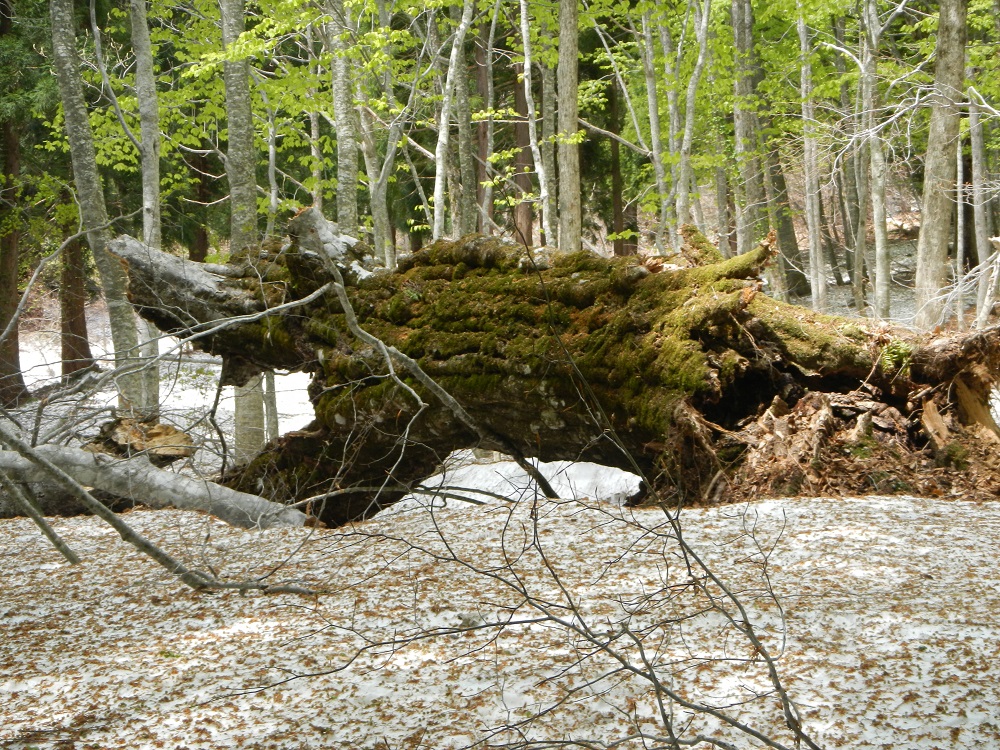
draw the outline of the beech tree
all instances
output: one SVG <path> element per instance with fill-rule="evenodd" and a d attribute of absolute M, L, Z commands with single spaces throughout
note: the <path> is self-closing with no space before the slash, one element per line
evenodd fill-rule
<path fill-rule="evenodd" d="M 942 322 L 942 291 L 948 279 L 948 249 L 954 210 L 954 194 L 960 113 L 959 108 L 964 88 L 967 3 L 963 0 L 946 0 L 939 5 L 941 10 L 936 40 L 936 62 L 927 153 L 925 159 L 920 239 L 918 246 L 916 283 L 917 326 L 930 328 Z"/>
<path fill-rule="evenodd" d="M 100 276 L 109 311 L 116 363 L 121 366 L 131 363 L 132 367 L 123 370 L 117 382 L 124 406 L 141 410 L 146 407 L 143 391 L 142 373 L 136 368 L 139 342 L 134 314 L 125 296 L 124 276 L 118 263 L 108 254 L 107 247 L 111 237 L 111 224 L 105 204 L 102 181 L 98 171 L 92 131 L 83 92 L 79 59 L 76 47 L 76 20 L 71 0 L 51 0 L 50 8 L 54 65 L 61 99 L 82 223 Z"/>

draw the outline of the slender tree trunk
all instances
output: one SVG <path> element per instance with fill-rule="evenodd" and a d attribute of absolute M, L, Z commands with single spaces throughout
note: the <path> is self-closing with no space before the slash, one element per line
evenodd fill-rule
<path fill-rule="evenodd" d="M 779 254 L 779 269 L 783 278 L 782 283 L 786 290 L 800 296 L 809 292 L 809 282 L 803 270 L 803 264 L 793 221 L 787 186 L 779 152 L 776 142 L 766 156 L 767 176 L 765 184 L 769 217 L 777 232 Z"/>
<path fill-rule="evenodd" d="M 151 43 L 147 21 L 146 0 L 130 0 L 131 26 L 131 38 L 136 68 L 136 91 L 140 120 L 143 205 L 143 243 L 156 250 L 161 250 L 160 172 L 159 166 L 160 154 L 160 134 L 158 101 Z"/>
<path fill-rule="evenodd" d="M 274 370 L 266 370 L 263 375 L 264 399 L 264 405 L 266 428 L 266 438 L 269 442 L 277 439 L 280 435 L 280 429 L 277 402 L 277 396 Z"/>
<path fill-rule="evenodd" d="M 550 174 L 546 170 L 539 145 L 536 110 L 534 101 L 533 80 L 533 66 L 527 0 L 520 0 L 520 24 L 524 61 L 521 69 L 523 74 L 520 102 L 524 109 L 526 120 L 528 141 L 535 170 L 538 176 L 540 202 L 543 207 L 542 233 L 545 238 L 554 237 L 556 232 L 553 213 L 544 211 L 544 207 L 548 204 L 552 189 Z M 520 154 L 525 153 L 522 146 Z M 518 137 L 523 138 L 523 131 Z M 514 101 L 519 101 L 516 95 Z M 522 145 L 519 139 L 518 146 Z"/>
<path fill-rule="evenodd" d="M 820 193 L 819 208 L 821 225 L 822 229 L 824 250 L 827 260 L 835 278 L 837 286 L 842 286 L 847 283 L 844 277 L 837 257 L 836 248 L 836 243 L 834 235 L 831 231 L 831 226 L 824 208 L 822 192 Z"/>
<path fill-rule="evenodd" d="M 717 216 L 717 247 L 724 258 L 730 258 L 733 254 L 732 242 L 733 238 L 732 216 L 729 209 L 730 195 L 728 178 L 725 167 L 717 166 L 714 171 L 715 179 L 716 210 Z"/>
<path fill-rule="evenodd" d="M 951 218 L 954 207 L 955 166 L 960 114 L 957 102 L 961 101 L 965 66 L 966 24 L 967 7 L 966 0 L 941 0 L 936 48 L 935 82 L 926 156 L 920 232 L 917 253 L 916 288 L 917 313 L 915 323 L 920 328 L 929 329 L 941 322 L 943 312 L 942 291 L 947 283 L 948 244 L 951 237 Z"/>
<path fill-rule="evenodd" d="M 704 6 L 698 11 L 697 0 L 692 0 L 695 11 L 695 25 L 698 44 L 698 54 L 695 65 L 688 82 L 686 93 L 683 131 L 679 154 L 678 185 L 676 189 L 676 211 L 678 223 L 683 224 L 691 220 L 690 216 L 692 185 L 695 179 L 691 159 L 694 134 L 697 92 L 707 57 L 711 0 L 704 0 Z"/>
<path fill-rule="evenodd" d="M 625 256 L 624 219 L 623 180 L 622 173 L 619 142 L 614 139 L 610 139 L 612 182 L 612 220 L 611 231 L 614 236 L 613 243 L 613 252 L 615 256 Z M 617 82 L 613 80 L 610 85 L 608 93 L 610 128 L 613 133 L 620 134 L 620 124 L 619 98 Z"/>
<path fill-rule="evenodd" d="M 661 11 L 658 15 L 658 34 L 663 56 L 664 80 L 667 108 L 667 146 L 669 163 L 670 182 L 669 193 L 665 196 L 667 219 L 666 225 L 668 230 L 670 246 L 675 250 L 681 250 L 682 240 L 678 225 L 687 221 L 689 217 L 680 217 L 674 214 L 674 207 L 679 191 L 685 189 L 680 181 L 679 168 L 679 156 L 681 123 L 679 100 L 680 80 L 678 70 L 683 59 L 684 33 L 676 47 L 667 20 L 667 14 Z M 698 0 L 690 0 L 689 8 Z"/>
<path fill-rule="evenodd" d="M 533 243 L 533 213 L 532 202 L 529 197 L 532 190 L 530 173 L 532 168 L 530 131 L 531 127 L 531 111 L 524 92 L 530 84 L 530 76 L 527 84 L 521 85 L 515 83 L 514 92 L 514 107 L 517 118 L 514 124 L 515 146 L 517 150 L 514 157 L 514 175 L 513 180 L 519 194 L 513 212 L 516 241 L 530 247 Z M 515 73 L 524 67 L 515 64 Z"/>
<path fill-rule="evenodd" d="M 736 157 L 741 178 L 742 200 L 737 202 L 736 225 L 738 253 L 742 254 L 752 249 L 766 233 L 766 202 L 765 179 L 760 152 L 760 125 L 757 109 L 757 79 L 758 69 L 754 47 L 752 9 L 749 0 L 731 0 L 731 21 L 734 35 L 735 95 L 733 106 Z"/>
<path fill-rule="evenodd" d="M 881 22 L 878 15 L 877 0 L 865 0 L 862 48 L 861 84 L 863 117 L 865 136 L 868 142 L 870 166 L 870 187 L 875 245 L 874 289 L 875 307 L 875 317 L 887 320 L 890 316 L 891 259 L 888 242 L 886 198 L 887 169 L 883 142 L 875 114 L 878 106 L 876 88 L 878 51 L 882 34 Z"/>
<path fill-rule="evenodd" d="M 859 220 L 858 183 L 855 165 L 855 146 L 849 146 L 842 154 L 839 184 L 842 207 L 842 215 L 845 243 L 848 253 L 847 266 L 853 270 L 853 256 L 856 245 L 856 232 Z M 834 55 L 835 70 L 841 83 L 839 97 L 844 122 L 851 123 L 855 121 L 847 115 L 855 110 L 852 100 L 846 72 L 846 63 L 842 52 L 835 50 Z M 834 21 L 833 28 L 835 40 L 839 47 L 846 48 L 846 18 L 839 17 Z M 849 130 L 844 136 L 850 141 L 854 135 L 854 126 L 849 125 Z"/>
<path fill-rule="evenodd" d="M 543 168 L 548 185 L 547 196 L 542 206 L 543 216 L 543 229 L 548 227 L 543 243 L 552 246 L 558 246 L 558 209 L 556 151 L 555 139 L 557 130 L 557 89 L 556 70 L 551 66 L 544 63 L 541 67 L 542 87 L 542 141 L 540 148 Z"/>
<path fill-rule="evenodd" d="M 2 124 L 3 135 L 3 173 L 4 181 L 0 186 L 0 235 L 0 335 L 7 328 L 16 314 L 20 296 L 18 292 L 20 218 L 15 195 L 20 174 L 20 143 L 19 130 L 14 120 L 8 120 Z M 20 365 L 18 327 L 15 323 L 7 336 L 0 341 L 0 405 L 7 407 L 16 405 L 28 395 Z M 10 18 L 12 11 L 6 0 L 0 0 L 0 43 L 10 32 Z"/>
<path fill-rule="evenodd" d="M 75 21 L 72 0 L 50 0 L 50 10 L 54 65 L 64 116 L 76 189 L 83 225 L 88 231 L 87 236 L 102 283 L 108 307 L 116 365 L 125 366 L 135 362 L 139 344 L 134 313 L 126 297 L 124 273 L 120 263 L 110 256 L 107 249 L 111 233 L 101 180 L 97 167 L 95 148 L 80 76 L 80 61 L 76 50 Z M 129 409 L 141 409 L 143 402 L 142 372 L 127 372 L 117 379 L 121 405 Z"/>
<path fill-rule="evenodd" d="M 438 135 L 435 153 L 435 166 L 436 172 L 434 194 L 432 238 L 437 239 L 445 235 L 445 192 L 449 160 L 449 148 L 453 101 L 456 77 L 466 34 L 471 24 L 474 7 L 474 0 L 464 0 L 461 19 L 453 38 L 449 65 L 445 80 L 438 125 Z"/>
<path fill-rule="evenodd" d="M 986 327 L 993 302 L 990 293 L 990 271 L 985 265 L 991 256 L 991 246 L 989 242 L 989 225 L 987 212 L 985 143 L 980 108 L 974 97 L 970 96 L 969 113 L 969 126 L 972 160 L 972 197 L 974 218 L 975 244 L 978 262 L 981 268 L 977 294 L 977 305 L 976 328 Z"/>
<path fill-rule="evenodd" d="M 477 135 L 476 191 L 479 210 L 477 218 L 479 231 L 484 234 L 491 233 L 490 221 L 493 217 L 493 187 L 490 181 L 489 159 L 494 149 L 494 119 L 492 114 L 495 104 L 493 80 L 494 37 L 500 0 L 496 0 L 491 22 L 487 25 L 485 20 L 480 27 L 476 47 L 476 74 L 477 91 L 482 107 L 488 114 L 478 122 L 476 127 Z"/>
<path fill-rule="evenodd" d="M 646 11 L 642 16 L 642 38 L 641 53 L 646 91 L 650 131 L 651 157 L 653 164 L 659 212 L 655 240 L 657 250 L 662 253 L 664 249 L 664 237 L 669 225 L 669 203 L 666 170 L 663 157 L 663 149 L 659 111 L 659 101 L 654 64 L 655 50 L 653 43 L 650 12 Z M 560 170 L 560 184 L 563 178 Z"/>
<path fill-rule="evenodd" d="M 73 240 L 63 249 L 60 290 L 61 334 L 61 373 L 64 380 L 79 372 L 94 367 L 95 363 L 89 343 L 86 310 L 85 268 L 83 260 L 83 250 L 79 240 Z"/>
<path fill-rule="evenodd" d="M 346 37 L 353 28 L 353 23 L 347 14 L 342 0 L 329 0 L 331 18 L 332 82 L 337 151 L 337 220 L 341 231 L 351 236 L 359 237 L 358 202 L 358 172 L 359 168 L 358 145 L 360 128 L 357 109 L 354 104 L 353 85 L 349 62 L 346 55 Z"/>
<path fill-rule="evenodd" d="M 312 197 L 312 206 L 322 211 L 324 186 L 323 181 L 325 158 L 323 154 L 320 142 L 321 135 L 319 111 L 314 107 L 308 111 L 310 155 L 311 161 L 311 183 L 310 190 Z M 322 70 L 316 57 L 315 52 L 313 34 L 313 26 L 306 26 L 306 43 L 309 60 L 310 74 L 314 80 L 318 80 L 322 74 Z M 314 102 L 318 102 L 319 98 L 318 88 L 313 88 L 310 93 Z"/>
<path fill-rule="evenodd" d="M 963 290 L 965 273 L 965 257 L 966 253 L 965 236 L 964 207 L 966 200 L 964 187 L 963 156 L 960 136 L 959 144 L 956 150 L 956 203 L 955 226 L 955 248 L 956 252 L 955 275 L 955 281 L 956 317 L 959 330 L 965 330 L 965 318 L 964 313 L 965 303 Z"/>
<path fill-rule="evenodd" d="M 582 207 L 579 150 L 578 144 L 573 142 L 579 129 L 578 98 L 578 74 L 579 36 L 577 0 L 559 0 L 559 42 L 557 75 L 558 87 L 558 123 L 559 135 L 558 158 L 559 182 L 559 248 L 564 251 L 576 251 L 580 249 L 582 236 Z"/>
<path fill-rule="evenodd" d="M 158 100 L 152 50 L 147 18 L 146 0 L 130 0 L 131 37 L 136 64 L 136 93 L 139 112 L 143 203 L 143 242 L 152 249 L 161 250 L 160 168 L 159 163 L 161 150 Z M 143 410 L 150 415 L 157 413 L 159 406 L 160 373 L 159 368 L 159 333 L 148 321 L 139 320 L 138 327 L 144 365 L 142 372 L 143 388 Z"/>
<path fill-rule="evenodd" d="M 854 171 L 857 179 L 858 215 L 854 230 L 855 242 L 852 261 L 853 263 L 851 272 L 853 297 L 858 315 L 867 315 L 866 282 L 866 269 L 870 271 L 872 267 L 868 257 L 869 251 L 867 236 L 868 229 L 869 171 L 867 167 L 870 162 L 869 147 L 864 141 L 854 153 Z"/>
<path fill-rule="evenodd" d="M 459 217 L 457 228 L 460 236 L 475 232 L 478 224 L 476 165 L 475 145 L 472 133 L 473 129 L 469 85 L 468 67 L 464 44 L 461 44 L 456 62 L 455 89 L 455 117 L 457 125 L 458 147 L 459 180 L 460 190 L 456 203 Z M 453 12 L 456 16 L 458 9 L 454 8 Z"/>
<path fill-rule="evenodd" d="M 800 44 L 800 64 L 802 108 L 804 127 L 804 160 L 806 215 L 809 245 L 810 283 L 813 310 L 826 311 L 826 277 L 822 243 L 822 227 L 818 148 L 816 134 L 815 105 L 812 98 L 813 94 L 811 55 L 812 50 L 801 2 L 798 2 L 797 28 Z"/>
<path fill-rule="evenodd" d="M 249 65 L 246 60 L 226 60 L 224 64 L 224 78 L 228 127 L 228 142 L 226 158 L 226 167 L 230 190 L 231 225 L 230 230 L 231 253 L 235 254 L 251 252 L 259 243 L 256 226 L 257 221 L 254 134 L 252 116 Z M 262 449 L 265 443 L 263 394 L 260 375 L 248 383 L 235 389 L 235 426 L 234 459 L 242 464 Z M 235 42 L 244 29 L 244 12 L 242 0 L 221 0 L 223 47 L 227 48 Z"/>

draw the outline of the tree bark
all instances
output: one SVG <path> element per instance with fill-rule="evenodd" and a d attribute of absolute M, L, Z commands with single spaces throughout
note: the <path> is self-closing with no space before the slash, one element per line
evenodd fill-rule
<path fill-rule="evenodd" d="M 80 76 L 80 61 L 76 50 L 75 23 L 72 0 L 50 0 L 50 9 L 54 67 L 63 108 L 74 178 L 83 226 L 88 232 L 87 236 L 102 283 L 108 308 L 117 366 L 133 364 L 138 354 L 138 336 L 134 315 L 125 295 L 125 278 L 121 268 L 109 255 L 107 248 L 111 235 L 101 180 L 97 167 L 95 148 Z M 141 409 L 143 401 L 142 375 L 139 371 L 127 372 L 117 379 L 122 405 L 132 409 Z"/>
<path fill-rule="evenodd" d="M 20 218 L 17 207 L 20 202 L 14 197 L 18 188 L 20 168 L 20 145 L 19 128 L 11 119 L 2 123 L 3 139 L 3 208 L 0 212 L 0 295 L 0 332 L 5 331 L 17 312 L 20 296 L 18 292 Z M 16 323 L 0 342 L 0 405 L 7 407 L 15 406 L 29 395 L 21 371 L 19 349 L 18 327 Z M 0 42 L 9 32 L 9 7 L 0 2 Z"/>
<path fill-rule="evenodd" d="M 358 205 L 358 146 L 360 125 L 357 111 L 354 105 L 353 85 L 345 38 L 354 27 L 341 0 L 328 0 L 332 21 L 332 29 L 330 41 L 332 52 L 333 101 L 337 139 L 337 192 L 336 196 L 337 220 L 341 230 L 352 236 L 359 236 Z"/>
<path fill-rule="evenodd" d="M 971 338 L 928 342 L 911 332 L 880 327 L 869 334 L 859 321 L 820 315 L 760 295 L 759 273 L 774 256 L 773 237 L 750 253 L 722 261 L 713 245 L 689 230 L 683 254 L 693 265 L 683 270 L 654 272 L 634 258 L 607 259 L 584 254 L 540 253 L 530 265 L 520 245 L 495 238 L 469 237 L 460 242 L 438 242 L 401 261 L 398 271 L 345 283 L 331 276 L 313 261 L 322 251 L 344 270 L 351 265 L 319 214 L 306 211 L 289 226 L 294 246 L 274 261 L 292 295 L 301 298 L 292 310 L 266 309 L 260 292 L 246 288 L 237 270 L 216 274 L 213 296 L 179 258 L 127 258 L 135 302 L 161 324 L 191 319 L 172 310 L 205 311 L 205 303 L 223 298 L 263 312 L 228 325 L 226 333 L 197 339 L 228 362 L 238 357 L 256 368 L 284 366 L 292 359 L 315 372 L 311 392 L 318 419 L 306 429 L 279 438 L 268 452 L 226 478 L 231 486 L 272 497 L 311 501 L 324 521 L 333 524 L 368 515 L 404 495 L 454 449 L 475 447 L 550 460 L 590 460 L 643 473 L 660 495 L 683 501 L 713 500 L 721 482 L 751 493 L 757 477 L 775 492 L 784 491 L 783 476 L 816 474 L 810 461 L 786 452 L 778 474 L 771 471 L 777 418 L 786 437 L 811 421 L 815 409 L 828 402 L 838 423 L 822 440 L 820 462 L 852 456 L 850 434 L 864 414 L 878 426 L 874 444 L 886 446 L 883 469 L 907 486 L 945 476 L 921 457 L 929 441 L 919 424 L 924 403 L 931 399 L 955 419 L 956 439 L 971 450 L 996 453 L 986 433 L 1000 434 L 986 417 L 992 385 L 1000 374 L 1000 327 Z M 190 290 L 178 285 L 167 309 L 155 309 L 144 280 L 162 263 L 171 278 L 196 281 Z M 861 492 L 873 469 L 857 464 L 838 473 L 839 487 Z M 438 390 L 403 370 L 401 357 L 418 364 Z M 1000 488 L 963 474 L 975 495 Z M 386 350 L 399 353 L 394 371 L 387 370 Z M 958 378 L 962 387 L 934 388 Z"/>
<path fill-rule="evenodd" d="M 754 46 L 752 6 L 748 0 L 731 0 L 731 21 L 734 37 L 734 72 L 735 94 L 733 105 L 736 157 L 741 180 L 741 196 L 736 205 L 737 252 L 741 254 L 749 251 L 766 232 L 766 208 L 765 179 L 761 157 L 760 126 L 757 108 L 757 78 L 759 73 Z"/>
<path fill-rule="evenodd" d="M 73 240 L 63 249 L 60 292 L 61 328 L 61 373 L 64 381 L 77 373 L 94 367 L 95 363 L 89 343 L 85 308 L 86 304 L 85 273 L 82 248 L 79 240 Z"/>
<path fill-rule="evenodd" d="M 812 65 L 811 60 L 812 48 L 801 2 L 798 2 L 797 28 L 800 44 L 800 75 L 804 132 L 803 145 L 804 149 L 803 168 L 805 179 L 806 220 L 809 246 L 810 282 L 813 309 L 821 312 L 826 310 L 827 287 L 823 250 L 818 148 L 816 133 L 815 104 L 813 100 Z"/>
<path fill-rule="evenodd" d="M 449 147 L 452 113 L 452 104 L 460 60 L 464 58 L 463 51 L 464 39 L 471 24 L 474 7 L 473 0 L 464 0 L 462 15 L 458 26 L 454 34 L 438 121 L 438 135 L 435 153 L 435 178 L 432 237 L 437 239 L 445 235 L 445 190 L 449 159 Z M 454 232 L 459 227 L 453 227 Z"/>
<path fill-rule="evenodd" d="M 692 186 L 694 174 L 691 158 L 694 136 L 696 108 L 696 98 L 701 77 L 707 58 L 711 4 L 711 0 L 704 0 L 704 5 L 699 11 L 698 0 L 693 0 L 692 4 L 695 9 L 695 27 L 698 46 L 698 53 L 694 68 L 691 73 L 686 90 L 683 132 L 678 157 L 678 181 L 679 185 L 676 189 L 676 207 L 677 221 L 682 225 L 691 221 L 690 213 Z"/>
<path fill-rule="evenodd" d="M 940 16 L 937 35 L 935 77 L 924 177 L 920 232 L 917 251 L 916 290 L 917 315 L 914 322 L 919 328 L 929 329 L 943 322 L 944 309 L 941 295 L 948 282 L 948 246 L 952 233 L 952 217 L 954 208 L 955 162 L 958 143 L 960 108 L 965 70 L 967 0 L 944 0 L 940 4 Z"/>
<path fill-rule="evenodd" d="M 579 150 L 575 137 L 579 129 L 578 90 L 579 43 L 578 9 L 577 0 L 559 0 L 559 40 L 557 73 L 559 142 L 558 151 L 559 247 L 561 251 L 570 252 L 580 249 L 582 237 L 582 211 Z"/>
<path fill-rule="evenodd" d="M 167 507 L 205 511 L 234 526 L 246 528 L 304 525 L 307 516 L 302 512 L 251 494 L 235 491 L 224 486 L 157 468 L 143 458 L 123 460 L 67 446 L 43 445 L 34 449 L 38 454 L 71 476 L 79 483 L 109 492 L 117 496 L 134 498 L 153 508 Z M 0 471 L 21 482 L 51 482 L 49 474 L 36 464 L 12 451 L 0 451 Z"/>
<path fill-rule="evenodd" d="M 664 252 L 664 237 L 668 229 L 669 219 L 669 202 L 666 169 L 663 158 L 663 149 L 659 107 L 659 96 L 654 66 L 655 52 L 652 34 L 652 21 L 650 12 L 646 11 L 642 16 L 642 34 L 640 52 L 643 67 L 650 132 L 651 158 L 653 165 L 659 211 L 655 234 L 655 245 L 658 252 Z M 560 184 L 563 177 L 560 173 Z"/>
<path fill-rule="evenodd" d="M 514 171 L 513 182 L 519 193 L 513 212 L 514 231 L 519 242 L 527 246 L 533 245 L 533 203 L 530 197 L 532 191 L 531 176 L 532 161 L 531 154 L 531 108 L 525 95 L 525 91 L 530 84 L 530 74 L 526 74 L 525 84 L 514 83 L 514 109 L 518 119 L 514 123 L 515 146 L 517 150 L 514 157 Z M 524 71 L 524 67 L 515 65 L 515 72 Z"/>

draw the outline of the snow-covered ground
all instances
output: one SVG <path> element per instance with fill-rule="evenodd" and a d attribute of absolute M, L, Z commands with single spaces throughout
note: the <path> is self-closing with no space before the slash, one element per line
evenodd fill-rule
<path fill-rule="evenodd" d="M 658 509 L 624 510 L 612 503 L 491 503 L 481 506 L 449 502 L 443 509 L 415 502 L 350 529 L 241 531 L 192 513 L 135 511 L 125 520 L 181 558 L 230 579 L 267 575 L 324 590 L 318 597 L 190 592 L 94 518 L 55 519 L 56 528 L 85 560 L 81 566 L 67 566 L 27 520 L 0 520 L 0 748 L 453 748 L 485 742 L 550 741 L 603 747 L 638 731 L 664 735 L 646 679 L 605 673 L 613 663 L 552 620 L 489 628 L 522 600 L 503 580 L 517 582 L 565 620 L 611 633 L 628 603 L 650 594 L 630 621 L 634 630 L 647 626 L 646 644 L 658 676 L 680 694 L 724 706 L 739 720 L 791 744 L 772 698 L 754 698 L 762 686 L 762 665 L 716 614 L 706 612 L 671 626 L 666 621 L 686 611 L 685 571 Z M 1000 581 L 996 563 L 1000 505 L 901 498 L 775 501 L 683 512 L 682 525 L 694 549 L 746 601 L 810 735 L 825 748 L 988 748 L 1000 746 Z M 740 749 L 758 744 L 674 707 L 674 724 L 686 734 L 717 731 Z M 761 587 L 764 556 L 777 605 Z M 501 573 L 504 550 L 519 578 Z M 573 596 L 578 612 L 558 609 L 565 596 Z M 529 620 L 540 612 L 523 606 L 516 614 Z M 635 655 L 621 638 L 611 647 Z"/>

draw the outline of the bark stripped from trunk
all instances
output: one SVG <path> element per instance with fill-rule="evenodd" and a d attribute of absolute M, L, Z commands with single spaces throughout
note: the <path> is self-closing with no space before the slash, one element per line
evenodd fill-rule
<path fill-rule="evenodd" d="M 418 362 L 483 429 L 475 431 L 452 415 L 422 383 L 402 375 L 404 386 L 387 375 L 384 352 L 353 337 L 318 256 L 328 245 L 344 269 L 352 260 L 338 249 L 320 214 L 308 209 L 293 222 L 293 245 L 250 269 L 225 269 L 215 277 L 181 259 L 137 254 L 129 241 L 115 246 L 128 265 L 133 301 L 160 326 L 184 333 L 192 317 L 217 321 L 236 308 L 259 312 L 198 341 L 248 378 L 255 370 L 278 366 L 310 369 L 316 420 L 309 428 L 280 437 L 267 454 L 226 479 L 232 486 L 277 498 L 314 499 L 313 511 L 330 524 L 360 517 L 396 500 L 457 448 L 509 449 L 545 460 L 588 460 L 641 472 L 660 496 L 686 502 L 720 501 L 763 493 L 812 493 L 824 487 L 843 491 L 950 492 L 954 486 L 977 498 L 1000 489 L 1000 472 L 972 459 L 987 455 L 998 433 L 989 416 L 988 397 L 1000 369 L 1000 328 L 967 337 L 926 342 L 915 334 L 821 314 L 775 301 L 760 293 L 759 274 L 774 256 L 773 237 L 747 254 L 722 261 L 716 248 L 690 228 L 684 230 L 689 268 L 661 270 L 636 258 L 605 259 L 585 253 L 536 252 L 530 262 L 524 248 L 493 237 L 438 242 L 402 260 L 396 273 L 381 271 L 349 284 L 347 292 L 360 327 Z M 949 426 L 949 439 L 936 446 L 920 422 L 931 403 Z M 171 270 L 170 298 L 152 297 L 148 276 L 162 266 Z"/>

